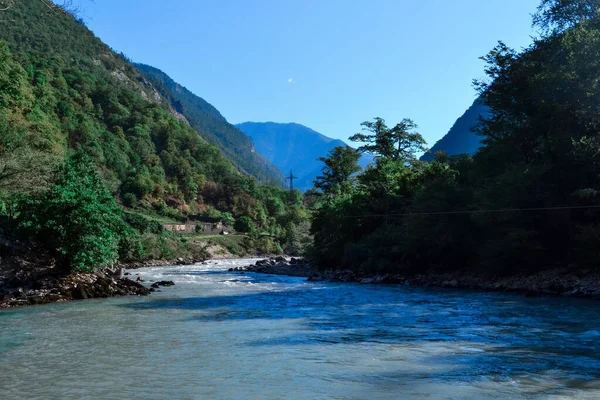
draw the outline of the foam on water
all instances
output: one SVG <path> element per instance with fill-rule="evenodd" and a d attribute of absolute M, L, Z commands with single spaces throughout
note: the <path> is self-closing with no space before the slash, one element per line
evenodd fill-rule
<path fill-rule="evenodd" d="M 201 265 L 133 270 L 148 282 L 171 279 L 177 284 L 147 297 L 96 300 L 42 306 L 0 312 L 0 393 L 2 398 L 119 399 L 127 398 L 154 399 L 317 399 L 470 398 L 594 399 L 600 397 L 599 306 L 594 302 L 563 299 L 529 299 L 517 296 L 395 286 L 376 286 L 306 282 L 303 278 L 231 273 L 227 269 L 248 264 L 253 260 L 227 260 Z"/>

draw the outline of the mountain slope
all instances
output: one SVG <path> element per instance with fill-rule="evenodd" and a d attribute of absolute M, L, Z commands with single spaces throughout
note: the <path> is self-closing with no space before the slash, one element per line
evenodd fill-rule
<path fill-rule="evenodd" d="M 281 123 L 267 122 L 263 123 L 251 122 L 246 122 L 236 125 L 239 129 L 251 138 L 258 152 L 264 156 L 287 174 L 292 170 L 297 179 L 293 186 L 303 191 L 313 187 L 313 181 L 321 172 L 323 164 L 318 158 L 327 156 L 328 151 L 338 146 L 347 145 L 341 140 L 330 138 L 302 125 L 294 123 Z M 363 157 L 360 163 L 363 168 L 373 159 L 369 157 Z"/>
<path fill-rule="evenodd" d="M 481 116 L 484 117 L 488 115 L 489 110 L 478 98 L 473 104 L 455 123 L 448 133 L 433 146 L 428 153 L 424 154 L 420 159 L 424 161 L 433 161 L 436 151 L 444 151 L 451 155 L 455 155 L 464 153 L 471 154 L 475 153 L 480 146 L 480 137 L 473 132 L 473 128 L 477 125 Z"/>
<path fill-rule="evenodd" d="M 172 80 L 169 76 L 159 69 L 143 64 L 135 64 L 137 69 L 158 91 L 161 95 L 167 99 L 174 110 L 184 116 L 193 128 L 197 130 L 204 139 L 220 148 L 223 152 L 233 163 L 239 169 L 255 177 L 262 182 L 281 182 L 283 176 L 280 170 L 260 154 L 254 151 L 253 143 L 247 136 L 234 126 L 228 123 L 216 108 L 184 87 Z"/>
<path fill-rule="evenodd" d="M 125 205 L 149 208 L 168 216 L 180 217 L 216 208 L 237 215 L 249 215 L 253 196 L 258 195 L 250 178 L 240 174 L 218 148 L 204 141 L 182 115 L 175 110 L 123 55 L 116 54 L 70 13 L 59 7 L 52 8 L 43 0 L 16 1 L 3 15 L 6 21 L 0 24 L 0 168 L 9 162 L 16 165 L 21 161 L 10 156 L 16 154 L 53 154 L 56 160 L 63 160 L 66 154 L 74 151 L 86 154 L 92 159 L 116 195 Z"/>

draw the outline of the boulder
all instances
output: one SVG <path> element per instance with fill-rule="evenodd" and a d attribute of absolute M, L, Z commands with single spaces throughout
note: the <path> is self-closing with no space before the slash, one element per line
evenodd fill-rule
<path fill-rule="evenodd" d="M 173 286 L 176 284 L 172 281 L 160 281 L 153 284 L 152 287 L 165 286 Z"/>
<path fill-rule="evenodd" d="M 83 285 L 79 285 L 75 287 L 74 287 L 71 293 L 72 298 L 77 300 L 88 299 L 88 295 Z"/>

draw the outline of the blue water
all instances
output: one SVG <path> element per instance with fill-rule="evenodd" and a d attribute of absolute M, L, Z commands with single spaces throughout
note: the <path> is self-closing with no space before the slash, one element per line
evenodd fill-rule
<path fill-rule="evenodd" d="M 478 398 L 561 399 L 600 399 L 600 303 L 570 299 L 526 298 L 522 296 L 395 286 L 377 286 L 307 282 L 298 278 L 226 272 L 229 267 L 245 265 L 250 261 L 224 261 L 203 265 L 136 270 L 147 280 L 173 279 L 177 285 L 147 297 L 134 297 L 55 304 L 0 312 L 0 399 L 388 399 L 411 398 L 446 399 Z"/>

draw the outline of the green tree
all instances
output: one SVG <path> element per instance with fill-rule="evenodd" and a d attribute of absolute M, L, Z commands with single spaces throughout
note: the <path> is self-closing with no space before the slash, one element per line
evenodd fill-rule
<path fill-rule="evenodd" d="M 285 244 L 283 248 L 286 254 L 297 256 L 301 254 L 302 250 L 302 246 L 300 242 L 300 237 L 296 225 L 290 222 L 285 228 L 286 230 L 285 240 Z"/>
<path fill-rule="evenodd" d="M 366 143 L 366 144 L 358 148 L 358 152 L 372 154 L 382 158 L 390 159 L 394 161 L 398 160 L 406 162 L 412 162 L 416 161 L 415 153 L 426 151 L 425 147 L 426 143 L 422 136 L 416 131 L 417 126 L 411 119 L 404 119 L 392 128 L 388 128 L 385 122 L 382 118 L 374 118 L 374 121 L 366 121 L 362 123 L 363 130 L 371 133 L 358 133 L 350 137 L 351 141 Z"/>
<path fill-rule="evenodd" d="M 557 33 L 573 27 L 585 21 L 599 17 L 600 10 L 600 0 L 542 0 L 536 12 L 533 17 L 533 24 L 541 29 L 544 33 Z"/>
<path fill-rule="evenodd" d="M 27 198 L 19 205 L 19 215 L 18 219 L 20 227 L 32 233 L 50 249 L 58 258 L 61 265 L 68 270 L 81 271 L 92 271 L 115 264 L 119 258 L 119 247 L 121 242 L 130 231 L 121 217 L 121 211 L 112 194 L 107 188 L 103 178 L 89 159 L 81 155 L 75 155 L 68 160 L 60 172 L 60 178 L 48 191 L 40 195 Z M 133 247 L 131 243 L 127 243 L 129 248 Z"/>
<path fill-rule="evenodd" d="M 237 232 L 246 233 L 251 233 L 255 232 L 256 229 L 254 223 L 250 217 L 246 216 L 241 216 L 235 221 L 234 228 Z"/>
<path fill-rule="evenodd" d="M 345 250 L 348 246 L 358 242 L 373 229 L 371 224 L 375 221 L 368 217 L 370 198 L 364 194 L 355 190 L 344 195 L 332 197 L 327 196 L 317 209 L 313 211 L 310 232 L 314 238 L 314 242 L 310 256 L 324 268 L 332 268 L 346 266 L 344 262 Z"/>
<path fill-rule="evenodd" d="M 231 213 L 227 212 L 223 212 L 221 216 L 222 223 L 229 227 L 234 226 L 235 220 Z"/>
<path fill-rule="evenodd" d="M 319 158 L 325 165 L 322 170 L 322 175 L 318 176 L 314 182 L 315 188 L 319 189 L 324 193 L 329 194 L 346 193 L 353 184 L 354 179 L 353 175 L 363 169 L 357 164 L 361 154 L 348 146 L 338 146 L 328 152 L 328 156 Z"/>

